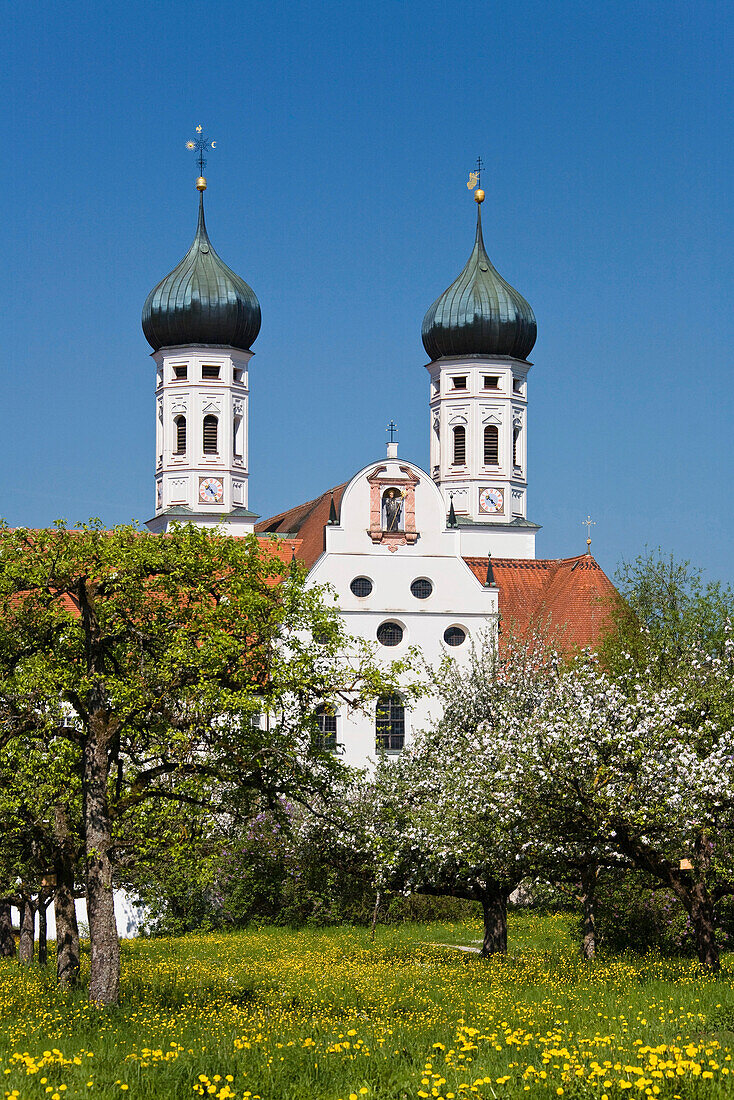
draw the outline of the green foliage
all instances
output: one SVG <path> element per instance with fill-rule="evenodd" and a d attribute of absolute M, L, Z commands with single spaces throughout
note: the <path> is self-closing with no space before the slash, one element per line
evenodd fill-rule
<path fill-rule="evenodd" d="M 613 628 L 602 647 L 602 657 L 605 664 L 615 670 L 625 670 L 630 655 L 636 666 L 656 669 L 658 683 L 667 683 L 676 678 L 681 666 L 691 652 L 722 656 L 726 641 L 726 625 L 734 616 L 734 591 L 718 582 L 705 581 L 702 572 L 687 561 L 679 562 L 659 549 L 647 551 L 631 561 L 622 563 L 614 578 L 623 602 L 612 607 Z"/>
<path fill-rule="evenodd" d="M 53 739 L 47 744 L 43 738 L 28 734 L 15 738 L 0 748 L 0 895 L 34 894 L 39 891 L 42 878 L 54 872 L 58 849 L 55 825 L 55 810 L 60 804 L 65 810 L 65 821 L 71 835 L 71 848 L 81 855 L 81 787 L 79 777 L 79 749 L 61 737 Z"/>
<path fill-rule="evenodd" d="M 130 876 L 136 859 L 144 865 L 157 847 L 182 883 L 185 864 L 205 858 L 192 877 L 207 881 L 207 857 L 236 820 L 246 820 L 259 799 L 275 804 L 284 797 L 328 796 L 333 776 L 342 766 L 316 743 L 313 713 L 318 704 L 340 700 L 353 707 L 394 688 L 394 678 L 378 668 L 372 647 L 348 640 L 334 607 L 325 605 L 325 592 L 306 587 L 303 569 L 283 563 L 254 537 L 234 538 L 185 524 L 160 537 L 128 525 L 109 531 L 95 520 L 72 531 L 59 522 L 52 530 L 31 531 L 0 528 L 0 748 L 34 737 L 50 756 L 61 739 L 73 747 L 71 795 L 81 783 L 86 870 L 95 971 L 89 993 L 105 1004 L 116 1000 L 118 957 L 109 891 L 115 877 Z M 157 823 L 145 810 L 151 800 L 203 809 L 206 815 L 192 832 L 162 813 Z M 252 721 L 263 711 L 268 721 Z"/>

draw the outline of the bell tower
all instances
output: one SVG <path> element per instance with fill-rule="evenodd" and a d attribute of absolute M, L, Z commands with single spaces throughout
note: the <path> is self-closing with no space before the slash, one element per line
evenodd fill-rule
<path fill-rule="evenodd" d="M 172 522 L 192 522 L 204 526 L 221 526 L 231 534 L 251 534 L 257 515 L 248 510 L 248 417 L 251 346 L 260 331 L 260 306 L 252 288 L 222 262 L 208 238 L 204 214 L 204 150 L 215 145 L 203 139 L 201 127 L 197 127 L 197 139 L 186 144 L 199 152 L 199 207 L 196 237 L 184 258 L 149 294 L 143 310 L 142 325 L 156 364 L 156 424 L 155 515 L 146 525 L 154 532 L 166 531 Z"/>
<path fill-rule="evenodd" d="M 480 185 L 481 160 L 469 180 L 477 206 L 475 245 L 461 274 L 426 312 L 422 330 L 423 344 L 431 360 L 426 366 L 430 376 L 430 471 L 444 498 L 448 515 L 453 504 L 454 521 L 462 530 L 462 553 L 486 553 L 488 546 L 494 556 L 534 557 L 534 537 L 539 527 L 527 519 L 527 425 L 529 354 L 536 340 L 536 321 L 530 304 L 499 275 L 488 257 L 483 240 L 481 206 L 486 196 Z"/>

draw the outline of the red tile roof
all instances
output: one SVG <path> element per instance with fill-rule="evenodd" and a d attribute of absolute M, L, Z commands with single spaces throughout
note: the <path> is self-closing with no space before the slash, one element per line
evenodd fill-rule
<path fill-rule="evenodd" d="M 281 537 L 290 535 L 297 538 L 296 556 L 310 569 L 324 550 L 324 530 L 329 517 L 332 495 L 338 517 L 343 494 L 348 482 L 328 490 L 316 499 L 295 507 L 268 519 L 258 522 L 255 526 L 255 530 L 258 535 L 276 534 Z"/>
<path fill-rule="evenodd" d="M 585 554 L 574 558 L 529 560 L 492 558 L 493 573 L 498 589 L 500 615 L 507 623 L 515 626 L 522 632 L 532 623 L 547 629 L 554 643 L 567 652 L 577 648 L 596 647 L 607 627 L 614 602 L 618 595 L 612 583 L 592 556 Z M 487 558 L 465 558 L 466 563 L 483 584 L 487 574 Z"/>

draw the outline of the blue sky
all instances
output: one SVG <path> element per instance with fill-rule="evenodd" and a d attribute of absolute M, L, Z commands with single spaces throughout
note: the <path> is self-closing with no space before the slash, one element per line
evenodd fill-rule
<path fill-rule="evenodd" d="M 264 318 L 251 371 L 250 505 L 264 516 L 316 495 L 384 453 L 385 424 L 398 421 L 402 456 L 428 464 L 428 380 L 419 332 L 424 311 L 462 268 L 473 241 L 475 206 L 464 182 L 479 152 L 485 161 L 485 241 L 495 266 L 532 303 L 539 325 L 529 389 L 529 515 L 542 525 L 538 556 L 567 556 L 584 550 L 584 516 L 593 515 L 594 554 L 608 572 L 649 544 L 692 560 L 714 578 L 734 581 L 732 338 L 732 7 L 724 3 L 452 2 L 129 2 L 6 6 L 4 244 L 6 258 L 1 513 L 13 524 L 36 526 L 99 515 L 108 524 L 148 518 L 153 512 L 154 370 L 139 324 L 145 294 L 186 252 L 196 227 L 195 165 L 184 144 L 200 121 L 219 147 L 208 157 L 207 225 L 218 252 L 258 293 Z"/>

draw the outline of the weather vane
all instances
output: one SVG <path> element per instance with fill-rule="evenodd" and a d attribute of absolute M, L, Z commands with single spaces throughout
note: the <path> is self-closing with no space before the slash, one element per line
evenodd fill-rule
<path fill-rule="evenodd" d="M 203 129 L 201 125 L 196 125 L 196 139 L 187 141 L 186 148 L 190 150 L 196 150 L 198 154 L 197 158 L 199 167 L 199 179 L 196 186 L 201 190 L 205 189 L 206 185 L 204 178 L 204 170 L 207 162 L 204 154 L 207 149 L 216 149 L 216 141 L 208 141 L 203 134 Z M 203 180 L 203 186 L 199 185 Z"/>
<path fill-rule="evenodd" d="M 481 156 L 478 156 L 476 170 L 471 172 L 467 184 L 467 188 L 471 190 L 477 188 L 481 187 L 481 173 L 483 165 Z"/>
<path fill-rule="evenodd" d="M 591 526 L 596 525 L 596 521 L 591 520 L 590 514 L 586 516 L 588 517 L 582 522 L 582 527 L 584 524 L 587 528 L 587 553 L 591 554 Z"/>
<path fill-rule="evenodd" d="M 483 164 L 481 156 L 477 156 L 476 169 L 477 170 L 470 172 L 467 188 L 471 190 L 474 189 L 474 196 L 476 203 L 481 204 L 484 200 L 485 194 L 481 187 L 481 175 Z"/>

